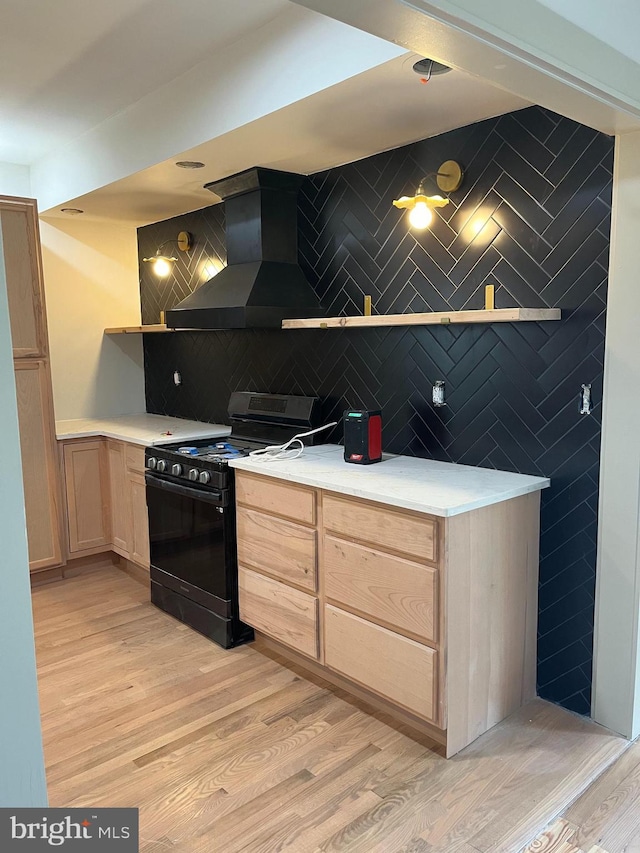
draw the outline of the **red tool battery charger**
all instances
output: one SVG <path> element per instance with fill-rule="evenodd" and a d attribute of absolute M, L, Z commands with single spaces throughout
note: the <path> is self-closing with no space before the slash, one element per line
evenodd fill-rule
<path fill-rule="evenodd" d="M 382 460 L 382 446 L 381 442 L 382 424 L 381 411 L 347 410 L 343 414 L 344 436 L 344 460 L 349 463 L 364 464 L 371 464 Z"/>

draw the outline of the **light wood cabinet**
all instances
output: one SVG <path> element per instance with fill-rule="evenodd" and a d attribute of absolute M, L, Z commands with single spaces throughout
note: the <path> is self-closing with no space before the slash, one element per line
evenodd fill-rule
<path fill-rule="evenodd" d="M 443 518 L 283 482 L 272 477 L 237 470 L 238 540 L 241 567 L 240 602 L 242 619 L 284 647 L 320 662 L 307 666 L 344 686 L 424 729 L 452 755 L 535 696 L 539 491 L 448 518 Z M 304 542 L 317 541 L 317 587 L 301 590 L 299 529 L 305 531 Z M 307 493 L 306 504 L 296 494 L 301 487 Z"/>
<path fill-rule="evenodd" d="M 69 554 L 75 555 L 81 552 L 107 550 L 111 545 L 108 492 L 108 477 L 105 442 L 101 440 L 71 442 L 64 446 L 63 453 L 67 515 Z"/>
<path fill-rule="evenodd" d="M 326 599 L 340 606 L 344 605 L 381 624 L 424 641 L 435 643 L 438 638 L 438 571 L 430 567 L 356 543 L 342 540 L 328 534 L 324 538 L 324 579 Z"/>
<path fill-rule="evenodd" d="M 374 546 L 376 545 L 421 559 L 433 562 L 437 561 L 438 520 L 434 517 L 401 511 L 388 506 L 377 505 L 366 501 L 356 501 L 325 493 L 323 497 L 323 521 L 325 529 L 346 537 L 354 537 Z"/>
<path fill-rule="evenodd" d="M 312 658 L 318 659 L 318 602 L 317 598 L 255 572 L 239 567 L 239 587 L 240 619 L 291 647 Z"/>
<path fill-rule="evenodd" d="M 316 530 L 280 518 L 239 506 L 237 512 L 238 550 L 238 560 L 240 564 L 255 568 L 291 584 L 316 591 L 317 535 Z"/>
<path fill-rule="evenodd" d="M 69 556 L 83 556 L 111 549 L 121 556 L 148 570 L 150 564 L 148 522 L 144 473 L 144 447 L 110 439 L 99 438 L 88 440 L 73 440 L 61 443 L 64 463 Z"/>
<path fill-rule="evenodd" d="M 14 362 L 26 515 L 30 571 L 36 571 L 60 565 L 62 560 L 59 507 L 59 485 L 48 369 L 45 362 L 39 359 L 22 359 Z"/>
<path fill-rule="evenodd" d="M 316 525 L 316 491 L 307 487 L 289 484 L 269 478 L 242 476 L 236 480 L 236 499 L 238 504 L 251 507 L 271 514 L 281 516 L 310 525 Z"/>
<path fill-rule="evenodd" d="M 130 496 L 132 526 L 131 527 L 130 560 L 147 569 L 150 564 L 150 554 L 148 520 L 146 497 L 145 475 L 128 470 L 128 485 Z"/>
<path fill-rule="evenodd" d="M 325 661 L 326 665 L 406 709 L 433 722 L 437 722 L 437 651 L 335 607 L 326 604 L 324 613 L 325 621 Z"/>
<path fill-rule="evenodd" d="M 318 533 L 316 525 L 317 492 L 312 489 L 237 472 L 235 480 L 236 486 L 240 616 L 244 621 L 308 657 L 318 659 L 320 652 L 319 621 L 319 602 L 315 593 L 317 588 Z"/>
<path fill-rule="evenodd" d="M 125 557 L 129 556 L 131 549 L 131 505 L 127 474 L 125 444 L 119 441 L 107 440 L 107 451 L 110 489 L 111 539 L 112 545 L 115 551 Z"/>
<path fill-rule="evenodd" d="M 57 460 L 50 369 L 48 357 L 47 330 L 36 200 L 0 196 L 0 225 L 11 329 L 20 434 L 30 571 L 39 571 L 60 566 L 63 562 L 61 513 L 62 491 Z"/>
<path fill-rule="evenodd" d="M 34 200 L 0 197 L 0 220 L 6 277 L 13 350 L 14 358 L 33 357 L 45 357 L 47 353 L 47 339 L 37 210 Z"/>

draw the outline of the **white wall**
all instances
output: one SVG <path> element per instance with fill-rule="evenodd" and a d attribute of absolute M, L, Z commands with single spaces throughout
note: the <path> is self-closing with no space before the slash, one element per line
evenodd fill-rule
<path fill-rule="evenodd" d="M 0 572 L 0 807 L 42 807 L 47 805 L 47 800 L 36 675 L 23 489 L 15 389 L 6 285 L 0 232 L 0 410 L 2 414 L 3 470 L 0 479 L 0 540 L 2 547 Z"/>
<path fill-rule="evenodd" d="M 140 308 L 136 229 L 132 226 L 72 219 L 68 221 L 56 220 L 40 222 L 55 412 L 57 420 L 145 412 L 143 359 L 141 335 L 104 336 L 104 327 L 140 324 Z"/>
<path fill-rule="evenodd" d="M 28 166 L 0 161 L 0 195 L 6 195 L 24 197 L 31 197 L 30 169 Z"/>
<path fill-rule="evenodd" d="M 638 631 L 640 615 L 640 337 L 638 326 L 640 315 L 640 287 L 638 283 L 638 235 L 640 231 L 640 132 L 616 138 L 612 227 L 605 351 L 605 360 L 596 607 L 596 635 L 594 668 L 593 716 L 600 723 L 633 739 L 640 734 L 640 649 Z"/>

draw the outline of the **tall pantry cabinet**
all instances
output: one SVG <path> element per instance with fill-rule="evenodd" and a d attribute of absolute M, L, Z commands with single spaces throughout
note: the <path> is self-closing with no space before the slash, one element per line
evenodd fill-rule
<path fill-rule="evenodd" d="M 0 223 L 11 327 L 22 460 L 30 570 L 38 571 L 62 565 L 60 500 L 61 488 L 58 470 L 46 317 L 37 208 L 35 200 L 0 196 Z"/>

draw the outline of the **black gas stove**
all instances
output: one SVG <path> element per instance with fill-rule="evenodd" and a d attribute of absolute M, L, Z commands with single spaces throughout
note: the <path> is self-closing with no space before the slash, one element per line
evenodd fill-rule
<path fill-rule="evenodd" d="M 151 558 L 151 599 L 154 604 L 227 648 L 253 639 L 253 630 L 240 621 L 238 613 L 237 568 L 233 474 L 229 461 L 270 445 L 284 443 L 297 434 L 316 427 L 317 398 L 244 392 L 233 392 L 228 409 L 233 431 L 228 438 L 168 444 L 147 448 L 145 458 Z"/>

